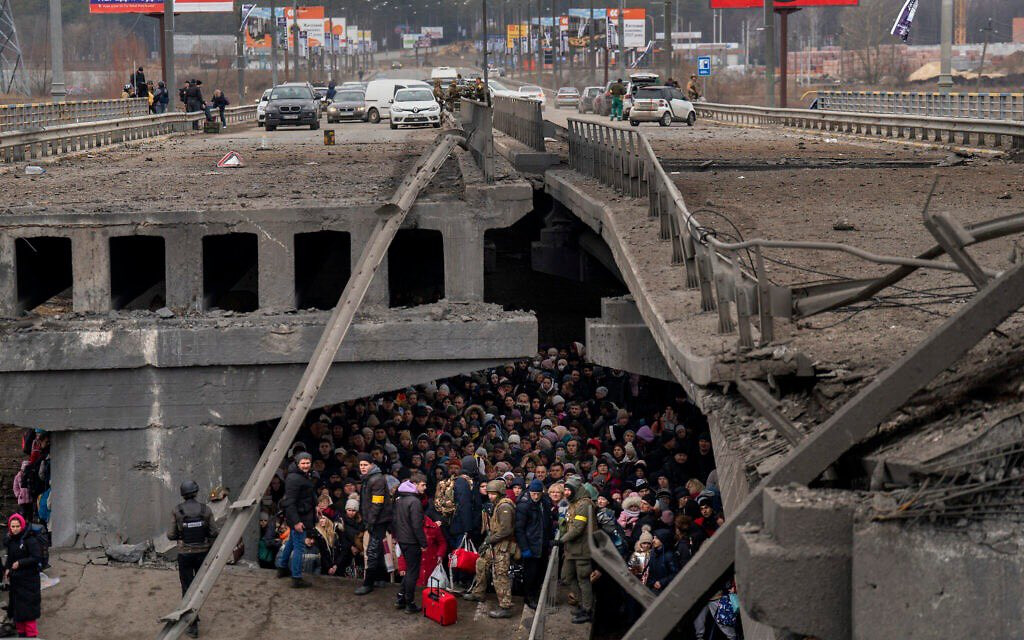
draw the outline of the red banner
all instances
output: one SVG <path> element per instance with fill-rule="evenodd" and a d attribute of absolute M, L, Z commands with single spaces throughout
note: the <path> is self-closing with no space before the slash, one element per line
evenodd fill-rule
<path fill-rule="evenodd" d="M 799 8 L 823 6 L 857 6 L 860 0 L 775 0 L 775 8 L 779 9 L 784 8 Z M 763 8 L 764 4 L 763 0 L 710 0 L 710 8 L 715 9 Z"/>
<path fill-rule="evenodd" d="M 164 9 L 162 0 L 90 0 L 89 9 L 91 13 L 107 14 L 112 13 L 144 13 L 148 14 L 163 13 Z M 175 13 L 226 12 L 233 12 L 233 0 L 175 0 Z"/>

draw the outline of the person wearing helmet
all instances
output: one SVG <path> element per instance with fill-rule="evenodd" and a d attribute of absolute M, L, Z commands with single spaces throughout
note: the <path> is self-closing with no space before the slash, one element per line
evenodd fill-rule
<path fill-rule="evenodd" d="M 593 602 L 593 593 L 590 579 L 592 571 L 589 538 L 593 531 L 594 504 L 581 479 L 576 475 L 565 482 L 565 492 L 569 494 L 570 503 L 565 519 L 560 526 L 559 541 L 563 549 L 564 561 L 562 573 L 575 597 L 578 606 L 573 613 L 572 624 L 582 624 L 591 621 Z"/>
<path fill-rule="evenodd" d="M 208 506 L 196 500 L 200 487 L 192 480 L 187 480 L 180 485 L 180 494 L 184 500 L 175 507 L 172 513 L 172 522 L 167 534 L 168 539 L 178 541 L 178 552 L 177 561 L 182 594 L 184 596 L 202 564 L 218 531 L 212 512 Z M 187 629 L 188 635 L 193 638 L 198 637 L 198 616 Z"/>
<path fill-rule="evenodd" d="M 486 532 L 486 538 L 480 548 L 480 553 L 476 567 L 476 577 L 474 589 L 463 597 L 467 600 L 477 602 L 484 601 L 488 584 L 488 574 L 493 570 L 493 582 L 498 601 L 498 607 L 488 613 L 491 618 L 512 618 L 512 594 L 509 572 L 512 560 L 520 557 L 515 535 L 515 522 L 516 508 L 512 500 L 507 497 L 505 480 L 488 481 L 486 488 L 488 498 L 494 506 L 491 514 L 484 513 L 484 525 Z"/>

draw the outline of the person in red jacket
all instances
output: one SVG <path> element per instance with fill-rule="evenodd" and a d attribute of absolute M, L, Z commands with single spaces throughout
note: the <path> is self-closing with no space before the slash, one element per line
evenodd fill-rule
<path fill-rule="evenodd" d="M 444 534 L 440 526 L 442 518 L 430 504 L 427 509 L 424 519 L 424 530 L 428 541 L 428 545 L 422 556 L 419 579 L 417 585 L 423 587 L 428 586 L 428 580 L 440 560 L 447 557 L 448 545 Z"/>

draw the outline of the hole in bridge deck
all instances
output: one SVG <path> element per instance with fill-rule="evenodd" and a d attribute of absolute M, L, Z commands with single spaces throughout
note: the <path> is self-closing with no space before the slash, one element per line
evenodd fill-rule
<path fill-rule="evenodd" d="M 53 237 L 16 238 L 15 249 L 18 309 L 25 312 L 36 311 L 40 313 L 58 313 L 70 311 L 72 307 L 72 242 L 70 238 Z"/>
<path fill-rule="evenodd" d="M 296 304 L 298 309 L 334 309 L 351 274 L 351 242 L 349 233 L 334 231 L 320 231 L 295 235 L 295 280 Z"/>
<path fill-rule="evenodd" d="M 435 230 L 410 229 L 399 231 L 388 252 L 388 276 L 391 307 L 411 306 L 432 303 L 445 297 L 444 251 L 442 234 Z"/>
<path fill-rule="evenodd" d="M 230 233 L 203 237 L 203 279 L 204 309 L 220 309 L 241 312 L 248 312 L 256 310 L 259 304 L 258 293 L 258 252 L 257 235 L 250 233 Z"/>
<path fill-rule="evenodd" d="M 125 236 L 110 238 L 111 302 L 113 310 L 136 310 L 141 309 L 156 310 L 166 304 L 165 242 L 162 236 Z"/>

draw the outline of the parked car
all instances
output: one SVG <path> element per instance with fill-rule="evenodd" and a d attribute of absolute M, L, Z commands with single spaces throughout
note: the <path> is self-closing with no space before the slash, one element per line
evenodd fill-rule
<path fill-rule="evenodd" d="M 557 91 L 555 98 L 555 105 L 556 109 L 560 109 L 564 106 L 568 107 L 572 107 L 577 105 L 580 98 L 580 92 L 574 87 L 560 87 Z"/>
<path fill-rule="evenodd" d="M 692 127 L 696 120 L 696 113 L 692 103 L 685 99 L 683 92 L 679 88 L 660 86 L 647 86 L 641 88 L 637 91 L 629 117 L 630 124 L 637 127 L 642 122 L 658 122 L 660 126 L 669 126 L 672 122 L 683 121 Z"/>
<path fill-rule="evenodd" d="M 440 127 L 441 121 L 441 107 L 434 98 L 433 91 L 428 87 L 415 87 L 397 90 L 390 106 L 390 129 L 396 129 L 402 125 L 431 125 L 436 128 Z"/>
<path fill-rule="evenodd" d="M 457 79 L 458 75 L 457 70 L 451 67 L 443 66 L 435 67 L 431 70 L 430 79 L 431 83 L 440 79 L 442 86 L 447 87 L 453 81 Z"/>
<path fill-rule="evenodd" d="M 588 86 L 590 87 L 585 87 L 577 102 L 577 109 L 579 113 L 584 114 L 589 111 L 596 112 L 594 102 L 595 99 L 603 93 L 603 87 L 597 86 Z"/>
<path fill-rule="evenodd" d="M 265 124 L 266 112 L 266 108 L 269 101 L 273 89 L 266 89 L 257 102 L 257 125 L 262 128 Z"/>
<path fill-rule="evenodd" d="M 657 74 L 646 72 L 639 72 L 630 75 L 630 79 L 625 83 L 626 93 L 623 97 L 623 118 L 628 118 L 636 92 L 642 87 L 656 85 L 660 78 Z M 614 81 L 610 81 L 605 87 L 601 95 L 594 100 L 594 112 L 600 115 L 607 116 L 611 114 L 611 98 L 609 90 Z"/>
<path fill-rule="evenodd" d="M 496 96 L 511 97 L 518 97 L 518 93 L 510 89 L 503 84 L 490 78 L 488 82 L 492 98 Z"/>
<path fill-rule="evenodd" d="M 531 99 L 539 101 L 541 105 L 542 110 L 546 104 L 546 97 L 542 88 L 534 85 L 524 85 L 519 88 L 518 97 Z"/>
<path fill-rule="evenodd" d="M 429 84 L 420 80 L 404 79 L 379 79 L 368 82 L 365 94 L 365 102 L 366 110 L 364 119 L 375 124 L 390 117 L 391 102 L 397 91 L 407 88 L 431 88 Z"/>
<path fill-rule="evenodd" d="M 403 68 L 403 66 L 401 62 L 397 61 L 393 61 L 389 67 L 393 70 L 399 70 Z"/>
<path fill-rule="evenodd" d="M 273 131 L 279 126 L 308 126 L 312 130 L 318 129 L 321 115 L 321 106 L 320 97 L 311 87 L 308 83 L 285 83 L 272 89 L 266 109 L 265 127 L 267 131 Z"/>
<path fill-rule="evenodd" d="M 365 94 L 362 90 L 354 89 L 342 89 L 336 93 L 334 100 L 327 108 L 327 122 L 332 123 L 339 122 L 343 120 L 364 120 L 365 114 Z"/>

